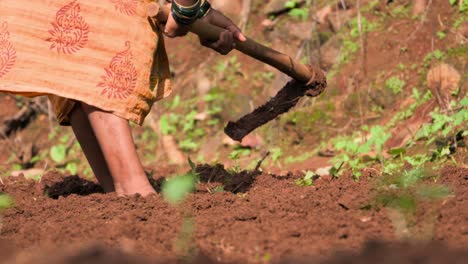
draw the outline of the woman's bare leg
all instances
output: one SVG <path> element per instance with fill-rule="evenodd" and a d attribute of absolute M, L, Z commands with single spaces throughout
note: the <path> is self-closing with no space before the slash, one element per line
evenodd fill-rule
<path fill-rule="evenodd" d="M 77 104 L 70 116 L 71 125 L 75 135 L 79 142 L 96 178 L 101 185 L 105 192 L 111 192 L 115 191 L 112 177 L 102 152 L 87 116 L 79 102 Z"/>
<path fill-rule="evenodd" d="M 115 190 L 119 195 L 130 195 L 138 193 L 144 196 L 155 193 L 146 175 L 142 165 L 138 157 L 128 121 L 112 114 L 82 103 L 81 106 L 87 116 L 92 129 L 102 151 L 103 155 L 113 179 Z"/>

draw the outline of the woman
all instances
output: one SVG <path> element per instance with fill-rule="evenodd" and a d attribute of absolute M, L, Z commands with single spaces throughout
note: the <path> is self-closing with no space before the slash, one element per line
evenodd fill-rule
<path fill-rule="evenodd" d="M 189 25 L 199 18 L 226 29 L 216 42 L 201 40 L 202 44 L 211 48 L 222 54 L 228 54 L 234 47 L 234 39 L 245 41 L 245 37 L 231 21 L 219 12 L 211 8 L 206 0 L 174 0 L 170 3 L 171 13 L 165 27 L 147 16 L 155 4 L 148 0 L 0 0 L 0 91 L 30 96 L 45 95 L 49 96 L 60 124 L 71 126 L 98 181 L 106 192 L 115 192 L 119 195 L 140 194 L 144 196 L 154 193 L 139 159 L 132 138 L 129 121 L 141 124 L 154 102 L 170 94 L 169 69 L 162 34 L 172 38 L 187 34 Z M 150 26 L 156 24 L 160 27 Z"/>

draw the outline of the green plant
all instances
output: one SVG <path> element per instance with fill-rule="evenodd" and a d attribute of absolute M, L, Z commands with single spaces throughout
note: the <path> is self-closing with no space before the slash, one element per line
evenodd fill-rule
<path fill-rule="evenodd" d="M 292 163 L 302 162 L 312 157 L 313 155 L 313 153 L 311 152 L 305 152 L 301 154 L 296 156 L 289 156 L 285 158 L 284 162 L 289 164 Z"/>
<path fill-rule="evenodd" d="M 288 13 L 290 16 L 299 20 L 303 20 L 303 21 L 307 20 L 307 19 L 309 15 L 309 10 L 310 0 L 308 0 L 305 6 L 303 7 L 299 7 L 298 2 L 299 1 L 293 0 L 288 0 L 290 1 L 286 1 L 284 5 L 286 9 L 287 8 L 290 9 L 289 13 Z"/>
<path fill-rule="evenodd" d="M 452 152 L 451 150 L 452 144 L 456 144 L 456 135 L 460 133 L 462 137 L 466 136 L 468 134 L 466 130 L 464 130 L 463 126 L 468 120 L 468 98 L 463 98 L 458 104 L 453 102 L 452 103 L 452 107 L 456 110 L 449 113 L 445 113 L 437 109 L 431 113 L 432 122 L 423 126 L 416 134 L 416 140 L 426 139 L 426 145 L 429 145 L 441 138 L 451 138 L 451 140 L 445 140 L 438 141 L 437 149 L 434 152 L 434 158 L 444 158 L 449 156 Z"/>
<path fill-rule="evenodd" d="M 391 10 L 391 13 L 393 17 L 407 17 L 409 13 L 409 10 L 408 6 L 402 5 L 398 5 L 400 6 L 397 6 Z"/>
<path fill-rule="evenodd" d="M 211 117 L 208 121 L 208 125 L 212 126 L 217 125 L 220 123 L 220 115 L 218 114 L 222 113 L 225 96 L 221 93 L 219 89 L 213 88 L 208 93 L 208 94 L 203 97 L 203 99 L 207 104 L 209 109 L 205 112 Z"/>
<path fill-rule="evenodd" d="M 280 158 L 283 157 L 283 152 L 281 148 L 277 147 L 273 148 L 272 148 L 269 150 L 271 154 L 271 158 L 273 162 L 275 162 L 279 161 Z"/>
<path fill-rule="evenodd" d="M 14 204 L 14 203 L 13 199 L 9 196 L 5 194 L 1 193 L 0 194 L 0 212 L 5 209 L 12 207 Z"/>
<path fill-rule="evenodd" d="M 312 186 L 313 184 L 313 178 L 315 175 L 315 173 L 311 171 L 305 171 L 304 176 L 302 178 L 295 180 L 295 184 L 299 186 Z"/>
<path fill-rule="evenodd" d="M 338 176 L 342 171 L 343 166 L 352 170 L 353 175 L 358 179 L 362 174 L 361 170 L 371 163 L 377 161 L 384 162 L 383 155 L 383 147 L 386 141 L 390 138 L 390 134 L 386 131 L 384 127 L 378 126 L 374 126 L 369 129 L 363 129 L 369 131 L 367 136 L 361 133 L 357 133 L 353 136 L 347 137 L 340 137 L 334 140 L 333 141 L 334 148 L 341 153 L 332 160 L 335 164 L 331 171 L 331 175 Z"/>
<path fill-rule="evenodd" d="M 167 114 L 162 116 L 159 124 L 161 131 L 164 135 L 177 135 L 176 138 L 180 140 L 178 140 L 178 144 L 181 150 L 188 152 L 198 150 L 200 144 L 196 141 L 199 139 L 205 134 L 204 130 L 196 126 L 197 121 L 196 119 L 197 113 L 195 110 L 191 110 L 188 114 L 182 116 L 182 115 L 174 113 Z"/>
<path fill-rule="evenodd" d="M 433 60 L 440 61 L 442 61 L 446 59 L 446 54 L 442 51 L 437 49 L 432 52 L 428 53 L 425 57 L 423 61 L 424 66 L 428 67 Z"/>
<path fill-rule="evenodd" d="M 406 65 L 400 62 L 397 66 L 398 69 L 402 71 L 404 71 L 406 69 Z"/>
<path fill-rule="evenodd" d="M 468 11 L 468 0 L 449 0 L 449 3 L 453 6 L 455 6 L 458 2 L 459 6 L 459 11 L 462 13 L 464 13 Z"/>
<path fill-rule="evenodd" d="M 385 84 L 385 87 L 389 90 L 394 94 L 398 94 L 401 93 L 406 85 L 406 82 L 398 77 L 395 77 L 395 76 L 388 79 Z"/>
<path fill-rule="evenodd" d="M 378 24 L 373 22 L 369 22 L 365 17 L 362 17 L 361 22 L 361 32 L 359 29 L 359 24 L 357 18 L 351 20 L 349 24 L 350 28 L 349 32 L 341 33 L 343 36 L 343 42 L 337 62 L 337 67 L 348 62 L 351 56 L 357 52 L 360 48 L 360 45 L 358 43 L 358 39 L 360 36 L 360 34 L 366 34 L 376 30 L 378 28 Z"/>
<path fill-rule="evenodd" d="M 378 24 L 373 22 L 369 22 L 366 17 L 362 17 L 361 20 L 361 32 L 362 34 L 366 34 L 374 31 L 378 28 Z M 354 38 L 358 38 L 360 36 L 359 27 L 359 22 L 357 18 L 350 20 L 350 25 L 351 29 L 350 32 L 350 36 Z"/>
<path fill-rule="evenodd" d="M 189 209 L 185 209 L 180 206 L 185 200 L 189 194 L 194 191 L 199 181 L 199 175 L 196 171 L 196 166 L 189 158 L 188 160 L 191 170 L 185 174 L 172 177 L 163 182 L 162 187 L 162 194 L 165 200 L 172 205 L 177 207 L 183 218 L 182 223 L 181 230 L 175 241 L 175 248 L 177 253 L 183 258 L 192 257 L 194 249 L 192 245 L 193 236 L 195 228 L 195 223 Z"/>
<path fill-rule="evenodd" d="M 441 40 L 445 38 L 446 37 L 446 33 L 443 31 L 438 31 L 437 33 L 437 37 Z"/>
<path fill-rule="evenodd" d="M 233 160 L 238 160 L 240 157 L 245 156 L 249 156 L 251 154 L 251 150 L 250 148 L 240 147 L 241 146 L 237 147 L 229 154 L 229 158 Z"/>
<path fill-rule="evenodd" d="M 56 165 L 57 170 L 63 173 L 69 173 L 73 175 L 77 175 L 79 168 L 80 158 L 77 157 L 78 153 L 77 149 L 81 148 L 79 144 L 70 134 L 66 134 L 58 137 L 58 143 L 51 147 L 49 154 L 50 158 Z M 46 155 L 41 155 L 35 158 L 39 160 Z M 54 134 L 51 140 L 57 138 L 57 134 Z M 40 174 L 36 179 L 40 179 Z"/>
<path fill-rule="evenodd" d="M 457 30 L 467 19 L 466 16 L 462 16 L 458 18 L 454 21 L 453 28 Z"/>
<path fill-rule="evenodd" d="M 390 217 L 394 223 L 397 232 L 407 236 L 409 229 L 420 221 L 414 221 L 417 216 L 416 212 L 421 202 L 428 203 L 436 202 L 452 194 L 450 190 L 447 186 L 434 183 L 438 177 L 432 172 L 422 168 L 413 168 L 413 169 L 401 171 L 392 175 L 386 175 L 377 182 L 375 199 L 372 203 L 377 207 L 383 207 L 392 209 L 399 213 L 396 217 Z"/>
<path fill-rule="evenodd" d="M 189 163 L 191 167 L 191 171 L 185 174 L 174 176 L 170 178 L 165 180 L 162 185 L 162 194 L 164 198 L 168 202 L 173 205 L 178 205 L 185 200 L 189 193 L 195 190 L 195 186 L 199 181 L 199 175 L 196 171 L 196 167 L 194 163 L 189 159 Z"/>
<path fill-rule="evenodd" d="M 412 97 L 414 101 L 415 102 L 407 107 L 403 107 L 401 111 L 397 112 L 390 121 L 386 124 L 385 128 L 391 128 L 395 126 L 398 122 L 405 120 L 411 117 L 414 113 L 417 108 L 432 98 L 432 93 L 428 90 L 423 96 L 416 88 L 412 88 Z"/>

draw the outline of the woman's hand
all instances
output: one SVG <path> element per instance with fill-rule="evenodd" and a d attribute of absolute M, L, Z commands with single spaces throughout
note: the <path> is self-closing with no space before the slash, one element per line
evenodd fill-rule
<path fill-rule="evenodd" d="M 206 22 L 217 26 L 226 29 L 220 35 L 219 39 L 215 42 L 200 38 L 201 45 L 211 48 L 219 53 L 224 55 L 228 54 L 231 50 L 235 48 L 235 40 L 242 41 L 246 41 L 246 37 L 242 34 L 240 29 L 228 18 L 218 11 L 212 8 L 206 16 L 202 20 Z M 188 32 L 190 27 L 178 24 L 170 14 L 165 26 L 164 31 L 165 35 L 172 38 L 181 36 L 185 36 Z M 171 2 L 166 5 L 170 8 Z"/>
<path fill-rule="evenodd" d="M 167 21 L 165 25 L 164 32 L 165 35 L 171 38 L 179 37 L 180 36 L 184 36 L 188 33 L 189 27 L 187 26 L 177 24 L 173 17 L 169 14 Z M 166 3 L 166 7 L 170 10 L 171 10 L 171 3 L 173 1 L 168 1 L 168 3 Z"/>
<path fill-rule="evenodd" d="M 204 46 L 211 48 L 221 54 L 224 55 L 228 54 L 231 50 L 235 48 L 235 39 L 242 42 L 247 40 L 240 30 L 231 20 L 215 9 L 211 9 L 209 12 L 202 20 L 206 22 L 217 26 L 226 29 L 220 35 L 219 39 L 213 42 L 205 39 L 200 38 L 200 43 Z"/>

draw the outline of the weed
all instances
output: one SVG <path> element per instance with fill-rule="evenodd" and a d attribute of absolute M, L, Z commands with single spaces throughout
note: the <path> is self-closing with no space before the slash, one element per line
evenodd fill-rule
<path fill-rule="evenodd" d="M 304 171 L 305 174 L 302 178 L 295 180 L 295 184 L 299 186 L 312 186 L 313 184 L 313 178 L 315 175 L 315 173 L 311 171 Z"/>
<path fill-rule="evenodd" d="M 460 13 L 464 13 L 468 12 L 468 0 L 449 0 L 449 3 L 453 6 L 455 6 L 457 3 L 459 6 L 459 11 Z"/>
<path fill-rule="evenodd" d="M 78 156 L 80 152 L 79 149 L 81 148 L 79 144 L 72 135 L 68 133 L 58 137 L 58 134 L 53 132 L 49 136 L 50 140 L 54 140 L 59 142 L 50 148 L 48 155 L 49 154 L 51 160 L 56 164 L 56 168 L 59 172 L 64 173 L 69 173 L 73 175 L 76 175 L 80 169 L 81 160 Z M 46 157 L 46 152 L 35 157 L 35 161 L 41 160 Z M 38 181 L 41 177 L 41 174 L 35 177 Z"/>
<path fill-rule="evenodd" d="M 443 31 L 438 31 L 436 34 L 439 39 L 441 40 L 445 38 L 446 37 L 446 33 Z"/>
<path fill-rule="evenodd" d="M 0 213 L 2 212 L 2 211 L 11 207 L 14 206 L 14 202 L 12 198 L 9 196 L 0 192 Z M 1 233 L 2 225 L 2 218 L 1 213 L 0 215 L 0 231 Z"/>
<path fill-rule="evenodd" d="M 451 103 L 454 110 L 451 114 L 444 113 L 437 109 L 431 113 L 432 123 L 424 125 L 416 134 L 416 140 L 426 139 L 426 145 L 436 142 L 438 146 L 437 147 L 433 154 L 433 159 L 438 159 L 447 157 L 455 151 L 453 145 L 457 145 L 457 135 L 460 134 L 463 138 L 467 133 L 462 126 L 468 121 L 468 98 L 463 98 L 458 104 L 453 102 Z M 451 140 L 446 140 L 438 141 L 438 139 L 447 137 Z"/>
<path fill-rule="evenodd" d="M 438 177 L 428 170 L 420 168 L 412 168 L 414 169 L 407 170 L 391 175 L 387 175 L 380 180 L 377 185 L 377 194 L 374 201 L 376 206 L 379 207 L 391 208 L 395 210 L 399 213 L 400 217 L 397 218 L 393 217 L 394 224 L 398 232 L 408 232 L 403 230 L 398 230 L 398 227 L 404 226 L 405 230 L 409 224 L 409 228 L 417 222 L 413 221 L 416 216 L 416 212 L 421 201 L 425 200 L 431 202 L 435 202 L 448 196 L 451 195 L 450 189 L 443 185 L 435 184 L 434 183 L 428 184 L 423 182 L 432 179 L 437 179 Z M 397 223 L 398 222 L 403 222 L 403 225 Z"/>
<path fill-rule="evenodd" d="M 391 15 L 394 17 L 408 17 L 409 13 L 409 8 L 407 6 L 403 5 L 399 5 L 391 10 Z"/>
<path fill-rule="evenodd" d="M 442 51 L 437 49 L 432 52 L 428 53 L 425 57 L 423 61 L 423 65 L 426 67 L 430 66 L 430 64 L 433 60 L 440 61 L 438 62 L 445 60 L 446 58 L 446 54 Z"/>
<path fill-rule="evenodd" d="M 191 169 L 188 173 L 182 175 L 178 175 L 165 180 L 162 185 L 162 194 L 165 200 L 174 206 L 178 207 L 180 213 L 183 217 L 182 225 L 174 246 L 179 255 L 183 258 L 192 257 L 194 248 L 192 247 L 195 224 L 190 212 L 180 207 L 181 203 L 185 200 L 189 193 L 194 191 L 199 180 L 199 175 L 196 171 L 196 165 L 189 159 L 188 159 Z"/>
<path fill-rule="evenodd" d="M 195 187 L 199 180 L 199 176 L 197 172 L 196 173 L 196 168 L 193 162 L 189 158 L 189 162 L 191 167 L 191 171 L 185 174 L 175 176 L 168 179 L 163 183 L 162 188 L 162 192 L 163 196 L 169 203 L 173 205 L 177 205 L 184 201 L 189 193 L 195 190 Z"/>
<path fill-rule="evenodd" d="M 343 166 L 348 167 L 352 170 L 354 177 L 359 178 L 362 174 L 361 170 L 372 162 L 379 161 L 383 163 L 384 161 L 382 153 L 385 142 L 390 138 L 390 134 L 386 131 L 384 127 L 376 126 L 364 130 L 369 130 L 368 137 L 360 133 L 355 134 L 355 137 L 341 137 L 334 140 L 334 148 L 342 152 L 333 159 L 335 165 L 331 171 L 332 175 L 337 176 L 341 174 Z M 373 150 L 373 154 L 369 153 Z"/>
<path fill-rule="evenodd" d="M 270 151 L 272 161 L 275 162 L 279 161 L 280 158 L 284 155 L 282 150 L 280 149 L 282 148 L 276 147 L 275 148 L 271 148 Z"/>
<path fill-rule="evenodd" d="M 251 153 L 251 149 L 249 148 L 241 147 L 237 147 L 229 154 L 229 158 L 233 160 L 238 160 L 240 157 L 245 156 L 249 156 Z"/>
<path fill-rule="evenodd" d="M 361 32 L 362 34 L 366 34 L 374 31 L 378 28 L 378 24 L 376 23 L 370 22 L 364 17 L 362 17 L 361 20 Z M 351 30 L 350 31 L 350 36 L 354 38 L 358 38 L 360 36 L 358 20 L 356 17 L 355 19 L 351 20 L 350 23 Z"/>
<path fill-rule="evenodd" d="M 454 21 L 453 28 L 457 30 L 458 29 L 459 29 L 462 24 L 466 21 L 466 17 L 464 16 L 458 18 Z"/>
<path fill-rule="evenodd" d="M 309 15 L 309 10 L 310 0 L 308 0 L 305 6 L 301 8 L 301 7 L 298 6 L 298 2 L 295 0 L 288 0 L 290 1 L 286 1 L 284 5 L 286 8 L 290 9 L 289 14 L 292 17 L 296 19 L 304 21 L 307 20 L 307 19 Z"/>
<path fill-rule="evenodd" d="M 289 156 L 285 159 L 285 163 L 295 163 L 302 162 L 312 157 L 313 155 L 313 153 L 311 152 L 304 152 L 303 154 L 296 156 Z"/>
<path fill-rule="evenodd" d="M 221 93 L 219 89 L 214 88 L 210 90 L 208 94 L 204 96 L 203 100 L 207 103 L 209 109 L 205 112 L 211 117 L 208 121 L 208 125 L 213 126 L 218 125 L 220 122 L 220 115 L 218 114 L 222 113 L 223 109 L 223 105 L 225 100 L 225 96 Z"/>
<path fill-rule="evenodd" d="M 5 209 L 12 207 L 14 204 L 14 203 L 13 199 L 9 196 L 5 194 L 1 193 L 0 194 L 0 212 Z"/>
<path fill-rule="evenodd" d="M 398 69 L 402 71 L 403 71 L 407 68 L 406 65 L 400 62 L 397 66 Z"/>
<path fill-rule="evenodd" d="M 418 107 L 432 98 L 432 93 L 428 90 L 423 96 L 416 88 L 412 88 L 412 98 L 414 99 L 414 103 L 404 108 L 400 111 L 396 113 L 390 121 L 386 124 L 386 128 L 390 128 L 395 126 L 398 122 L 405 120 L 409 118 L 413 115 L 415 111 Z"/>
<path fill-rule="evenodd" d="M 406 85 L 406 82 L 398 77 L 395 77 L 395 76 L 388 79 L 385 84 L 385 87 L 389 90 L 394 94 L 400 94 L 403 90 Z"/>
<path fill-rule="evenodd" d="M 198 150 L 201 144 L 196 141 L 200 138 L 205 134 L 204 130 L 196 126 L 196 118 L 197 112 L 193 110 L 184 116 L 174 113 L 167 114 L 162 116 L 159 123 L 161 131 L 164 135 L 177 135 L 179 140 L 178 142 L 180 149 L 187 152 L 194 151 Z"/>

